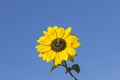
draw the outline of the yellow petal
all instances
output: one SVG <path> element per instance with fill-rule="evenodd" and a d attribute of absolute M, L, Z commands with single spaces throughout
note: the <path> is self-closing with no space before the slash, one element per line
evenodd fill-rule
<path fill-rule="evenodd" d="M 38 52 L 45 52 L 51 49 L 51 46 L 47 46 L 39 45 L 37 46 L 36 47 Z"/>
<path fill-rule="evenodd" d="M 58 30 L 58 26 L 53 26 L 53 28 L 56 32 Z"/>
<path fill-rule="evenodd" d="M 49 38 L 45 36 L 41 36 L 37 41 L 39 43 L 43 45 L 50 45 L 51 43 L 51 42 Z"/>
<path fill-rule="evenodd" d="M 64 33 L 63 39 L 65 39 L 70 33 L 72 29 L 70 26 L 69 29 L 68 27 L 65 31 L 65 35 Z"/>
<path fill-rule="evenodd" d="M 43 31 L 43 34 L 46 36 L 44 37 L 50 38 L 48 32 L 47 31 Z"/>
<path fill-rule="evenodd" d="M 76 42 L 70 45 L 74 48 L 77 48 L 81 45 L 80 42 Z"/>
<path fill-rule="evenodd" d="M 66 37 L 65 41 L 68 43 L 72 43 L 77 41 L 78 39 L 78 37 L 72 34 L 69 34 L 68 37 Z"/>
<path fill-rule="evenodd" d="M 70 48 L 66 48 L 66 50 L 70 56 L 76 56 L 76 52 L 73 48 L 69 47 Z"/>
<path fill-rule="evenodd" d="M 48 62 L 54 59 L 56 54 L 57 53 L 51 50 L 48 52 L 48 57 L 47 62 Z"/>
<path fill-rule="evenodd" d="M 43 60 L 47 60 L 48 59 L 48 55 L 49 54 L 46 53 L 42 54 L 42 58 Z"/>
<path fill-rule="evenodd" d="M 43 53 L 38 54 L 40 55 L 38 56 L 43 58 L 42 59 L 47 61 L 48 62 L 52 60 L 50 56 L 52 55 L 51 50 L 48 51 Z"/>
<path fill-rule="evenodd" d="M 61 64 L 61 60 L 59 58 L 59 54 L 56 53 L 56 57 L 55 58 L 54 63 L 56 66 L 60 64 Z"/>
<path fill-rule="evenodd" d="M 54 40 L 56 38 L 56 34 L 55 30 L 51 27 L 48 27 L 48 33 L 51 40 Z"/>
<path fill-rule="evenodd" d="M 49 51 L 42 53 L 39 54 L 38 57 L 43 57 L 41 58 L 47 62 L 49 62 L 55 59 L 56 54 L 57 53 L 52 50 L 49 50 Z"/>
<path fill-rule="evenodd" d="M 52 60 L 50 56 L 51 56 L 51 53 L 48 53 L 46 56 L 46 62 L 50 62 Z"/>
<path fill-rule="evenodd" d="M 56 52 L 53 52 L 50 57 L 52 61 L 53 59 L 54 61 L 56 54 Z"/>
<path fill-rule="evenodd" d="M 41 53 L 37 56 L 40 57 L 44 56 L 43 55 L 43 53 Z"/>
<path fill-rule="evenodd" d="M 52 54 L 49 53 L 49 50 L 48 52 L 44 53 L 43 58 L 44 61 L 45 59 L 47 63 L 48 62 L 52 60 L 48 57 Z"/>
<path fill-rule="evenodd" d="M 66 51 L 61 51 L 63 52 L 58 53 L 61 60 L 61 61 L 66 60 L 68 60 L 68 55 Z"/>
<path fill-rule="evenodd" d="M 59 58 L 62 62 L 63 61 L 63 57 L 62 52 L 57 52 L 58 56 L 59 54 Z"/>
<path fill-rule="evenodd" d="M 40 42 L 45 40 L 45 36 L 41 36 L 37 41 L 38 43 L 42 43 Z"/>
<path fill-rule="evenodd" d="M 57 27 L 55 30 L 57 34 L 57 38 L 62 38 L 64 34 L 64 28 L 60 27 L 60 28 L 57 29 Z"/>

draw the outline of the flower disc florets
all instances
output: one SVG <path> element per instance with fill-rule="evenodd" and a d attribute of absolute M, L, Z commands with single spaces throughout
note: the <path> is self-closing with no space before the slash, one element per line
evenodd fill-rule
<path fill-rule="evenodd" d="M 54 40 L 53 41 L 51 45 L 52 50 L 53 50 L 57 52 L 59 52 L 65 49 L 66 45 L 66 43 L 64 39 L 58 38 Z"/>

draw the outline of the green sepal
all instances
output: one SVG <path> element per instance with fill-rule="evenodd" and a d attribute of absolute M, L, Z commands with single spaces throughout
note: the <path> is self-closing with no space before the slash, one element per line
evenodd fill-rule
<path fill-rule="evenodd" d="M 59 66 L 57 66 L 53 65 L 49 73 L 50 73 L 55 69 Z"/>
<path fill-rule="evenodd" d="M 80 72 L 80 68 L 78 64 L 74 64 L 73 66 L 72 64 L 71 70 L 75 70 L 78 74 Z"/>

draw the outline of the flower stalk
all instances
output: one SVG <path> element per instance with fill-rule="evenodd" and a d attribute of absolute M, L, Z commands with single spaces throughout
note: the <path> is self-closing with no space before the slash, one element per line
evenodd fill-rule
<path fill-rule="evenodd" d="M 72 73 L 66 62 L 66 61 L 61 62 L 64 64 L 61 66 L 65 67 L 66 70 L 70 75 L 73 79 L 74 80 L 78 80 Z"/>

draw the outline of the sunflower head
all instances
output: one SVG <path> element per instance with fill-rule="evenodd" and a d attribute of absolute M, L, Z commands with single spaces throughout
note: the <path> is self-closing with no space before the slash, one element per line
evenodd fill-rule
<path fill-rule="evenodd" d="M 48 61 L 46 62 L 52 61 L 54 62 L 54 66 L 55 64 L 56 66 L 62 63 L 63 60 L 67 61 L 68 60 L 72 61 L 72 62 L 74 61 L 73 57 L 76 56 L 77 53 L 76 52 L 75 48 L 77 48 L 81 45 L 79 41 L 78 43 L 78 37 L 75 35 L 71 34 L 71 30 L 72 28 L 70 27 L 66 29 L 65 29 L 61 27 L 55 26 L 51 27 L 48 27 L 48 30 L 47 31 L 43 31 L 43 33 L 44 35 L 40 37 L 37 41 L 39 43 L 36 47 L 38 52 L 40 53 L 39 56 L 40 57 L 42 57 L 42 59 Z"/>

